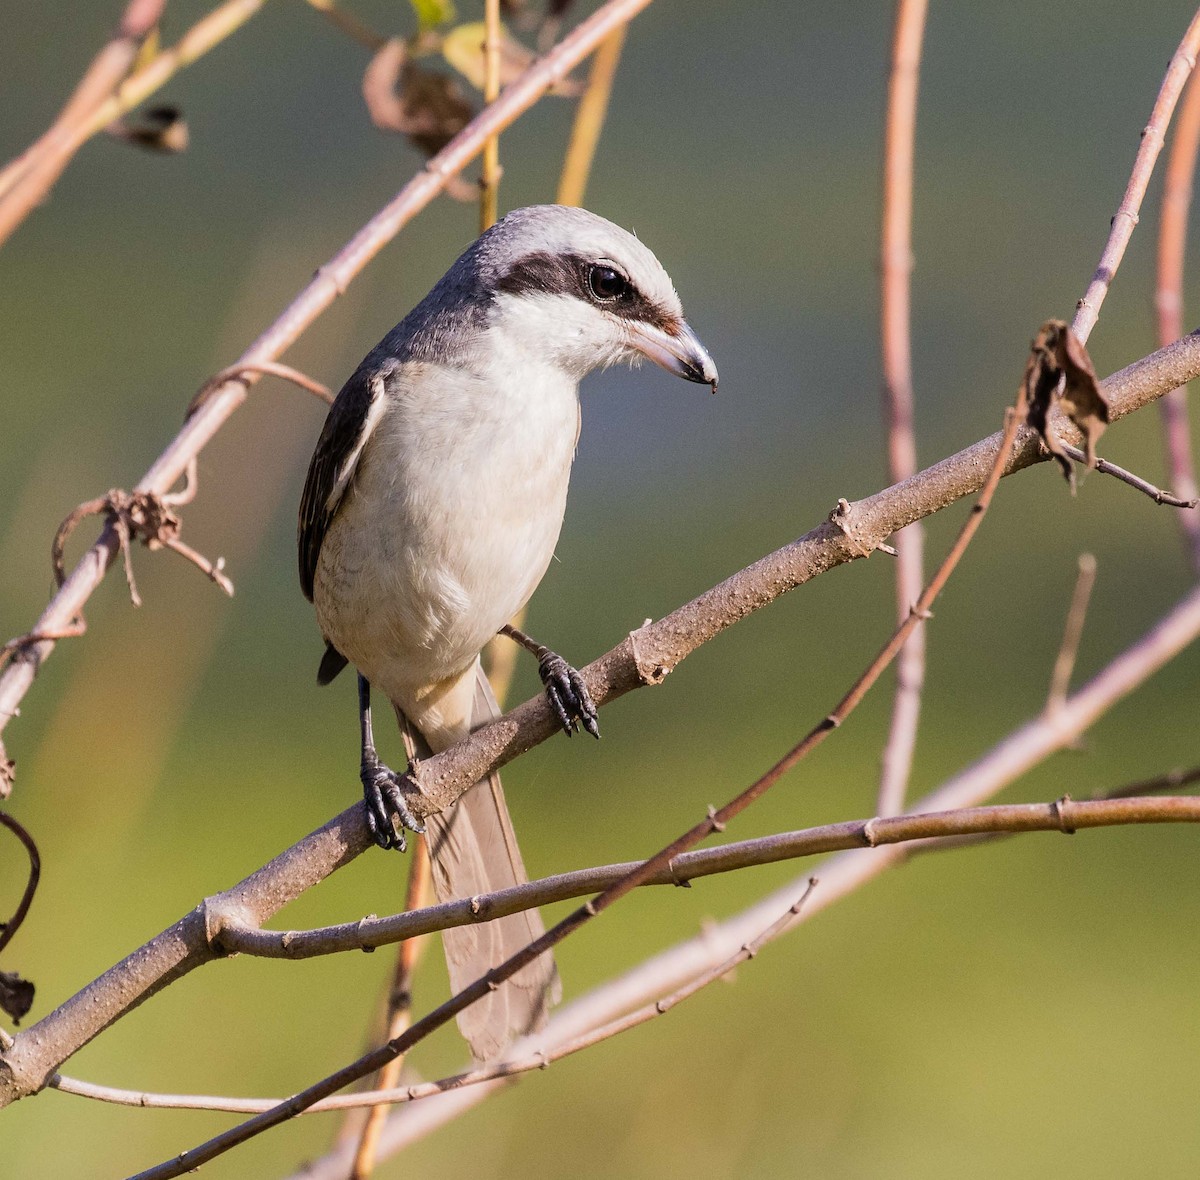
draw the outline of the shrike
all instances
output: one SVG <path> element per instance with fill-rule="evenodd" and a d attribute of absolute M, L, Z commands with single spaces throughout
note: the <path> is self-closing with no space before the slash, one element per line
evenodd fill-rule
<path fill-rule="evenodd" d="M 685 321 L 670 279 L 650 249 L 612 223 L 575 207 L 537 206 L 511 212 L 473 243 L 430 292 L 368 355 L 337 396 L 315 448 L 301 502 L 298 533 L 300 578 L 328 646 L 317 679 L 327 684 L 350 662 L 358 669 L 362 781 L 370 830 L 381 847 L 405 849 L 403 830 L 424 831 L 403 803 L 402 777 L 384 765 L 375 752 L 370 717 L 371 685 L 393 702 L 411 755 L 441 751 L 500 714 L 478 660 L 482 647 L 502 629 L 536 655 L 548 695 L 567 734 L 580 725 L 598 737 L 596 711 L 577 672 L 558 656 L 505 624 L 526 604 L 547 568 L 559 535 L 580 424 L 578 383 L 591 369 L 646 356 L 672 373 L 717 388 L 715 364 Z M 489 893 L 527 880 L 497 774 L 470 789 L 448 813 L 427 816 L 434 883 L 439 900 Z M 536 1029 L 560 989 L 552 957 L 547 953 L 458 1017 L 461 1028 L 477 1058 L 492 1059 L 512 1037 Z M 536 910 L 442 932 L 452 986 L 457 990 L 473 981 L 544 931 Z"/>

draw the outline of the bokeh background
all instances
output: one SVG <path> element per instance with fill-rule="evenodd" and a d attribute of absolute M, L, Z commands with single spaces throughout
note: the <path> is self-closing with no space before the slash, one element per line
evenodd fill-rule
<path fill-rule="evenodd" d="M 528 1078 L 390 1163 L 379 1176 L 886 1177 L 1194 1175 L 1200 1160 L 1196 833 L 1160 828 L 1033 836 L 916 861 L 838 905 L 666 1019 Z M 572 500 L 556 561 L 533 603 L 530 628 L 579 663 L 822 519 L 835 502 L 885 485 L 878 388 L 876 257 L 882 115 L 890 4 L 662 2 L 633 25 L 588 197 L 591 208 L 635 229 L 665 262 L 723 376 L 718 398 L 650 369 L 589 378 Z M 176 429 L 192 390 L 241 351 L 318 267 L 420 164 L 413 151 L 369 126 L 358 90 L 366 54 L 297 0 L 273 0 L 242 32 L 165 88 L 191 123 L 192 149 L 176 158 L 151 157 L 104 138 L 91 143 L 0 255 L 0 633 L 26 631 L 50 590 L 48 540 L 70 507 L 114 485 L 131 486 Z M 20 773 L 11 808 L 41 842 L 45 883 L 5 962 L 39 984 L 34 1020 L 207 895 L 226 887 L 352 801 L 357 792 L 353 683 L 316 688 L 320 638 L 294 577 L 294 508 L 323 409 L 302 393 L 266 381 L 201 458 L 202 495 L 185 514 L 188 541 L 227 560 L 238 591 L 232 602 L 171 554 L 133 555 L 145 606 L 134 611 L 116 573 L 88 606 L 89 635 L 59 648 L 5 736 Z M 919 453 L 925 464 L 995 429 L 1040 321 L 1070 314 L 1095 264 L 1165 66 L 1192 11 L 1185 3 L 1008 3 L 932 6 L 923 72 L 916 186 L 914 327 Z M 605 709 L 603 743 L 551 741 L 505 772 L 514 816 L 534 875 L 647 854 L 755 776 L 831 705 L 892 626 L 892 567 L 880 558 L 835 571 L 750 619 L 691 657 L 663 686 Z M 925 793 L 1041 708 L 1079 552 L 1095 552 L 1100 570 L 1077 681 L 1136 639 L 1190 582 L 1170 511 L 1096 476 L 1073 498 L 1048 466 L 1006 482 L 982 534 L 942 600 L 929 635 L 929 680 L 912 792 Z M 72 1075 L 142 1089 L 284 1094 L 356 1056 L 392 957 L 382 953 L 291 964 L 235 960 L 207 966 L 150 1002 L 68 1063 Z M 116 1176 L 148 1165 L 227 1126 L 230 1116 L 113 1108 L 49 1091 L 2 1114 L 0 1170 L 10 1177 Z M 1067 752 L 1011 788 L 1012 800 L 1078 796 L 1196 760 L 1197 654 L 1187 653 Z M 475 209 L 444 200 L 421 215 L 286 358 L 335 387 L 474 235 Z M 8 0 L 0 38 L 0 155 L 7 159 L 46 126 L 115 19 L 119 2 Z M 803 870 L 769 867 L 635 898 L 560 950 L 570 996 Z M 882 684 L 850 725 L 731 830 L 731 839 L 872 813 L 890 691 Z M 1091 344 L 1102 374 L 1149 352 L 1156 186 Z M 548 100 L 503 138 L 502 208 L 552 199 L 572 107 Z M 295 927 L 397 909 L 405 870 L 400 858 L 368 854 L 280 916 Z M 213 1177 L 283 1176 L 328 1145 L 337 1122 L 323 1115 L 294 1122 L 206 1168 Z M 1113 428 L 1104 451 L 1155 480 L 1163 474 L 1153 411 Z M 410 27 L 401 0 L 346 0 L 352 11 L 387 33 Z M 413 1062 L 429 1078 L 462 1064 L 461 1046 L 448 1030 Z M 0 845 L 0 897 L 16 897 L 24 866 L 10 839 Z M 445 979 L 435 950 L 416 986 L 421 1009 L 442 999 Z M 164 39 L 177 37 L 207 6 L 171 0 Z M 962 519 L 961 507 L 930 523 L 934 557 Z M 514 696 L 537 690 L 528 660 Z"/>

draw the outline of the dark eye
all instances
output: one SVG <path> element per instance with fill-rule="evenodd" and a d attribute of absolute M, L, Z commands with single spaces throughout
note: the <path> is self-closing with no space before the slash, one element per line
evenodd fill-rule
<path fill-rule="evenodd" d="M 613 301 L 626 295 L 630 289 L 628 281 L 621 273 L 612 267 L 602 264 L 595 264 L 590 267 L 588 274 L 588 284 L 593 296 L 600 301 Z"/>

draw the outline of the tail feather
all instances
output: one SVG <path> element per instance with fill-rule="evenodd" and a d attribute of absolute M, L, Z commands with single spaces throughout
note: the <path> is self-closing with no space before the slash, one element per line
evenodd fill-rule
<path fill-rule="evenodd" d="M 495 772 L 470 789 L 449 811 L 426 817 L 435 891 L 440 902 L 469 897 L 524 883 L 527 877 L 498 776 Z M 561 997 L 561 983 L 551 954 L 547 952 L 458 1016 L 458 1024 L 475 1057 L 484 1062 L 495 1058 L 511 1040 L 543 1026 L 550 1007 Z M 461 990 L 545 932 L 537 910 L 529 910 L 492 921 L 447 929 L 441 933 L 453 990 Z M 501 716 L 483 670 L 477 665 L 471 729 Z M 399 715 L 411 738 L 418 737 Z"/>

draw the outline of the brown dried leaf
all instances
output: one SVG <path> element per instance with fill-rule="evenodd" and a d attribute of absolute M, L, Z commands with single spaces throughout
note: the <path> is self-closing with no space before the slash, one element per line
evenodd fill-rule
<path fill-rule="evenodd" d="M 1071 461 L 1064 450 L 1053 424 L 1053 409 L 1058 403 L 1084 436 L 1089 467 L 1095 467 L 1095 443 L 1109 422 L 1109 407 L 1098 383 L 1093 365 L 1084 345 L 1063 320 L 1048 320 L 1042 326 L 1032 345 L 1023 380 L 1024 394 L 1028 405 L 1027 419 L 1060 466 L 1067 481 L 1074 489 L 1074 474 Z"/>
<path fill-rule="evenodd" d="M 0 1007 L 17 1025 L 29 1011 L 34 1000 L 35 988 L 34 984 L 22 978 L 16 973 L 0 971 Z"/>
<path fill-rule="evenodd" d="M 373 58 L 364 74 L 362 90 L 372 121 L 381 129 L 405 134 L 413 144 L 427 156 L 435 155 L 470 121 L 474 112 L 457 83 L 447 75 L 429 70 L 410 61 L 406 44 L 397 38 L 386 43 Z"/>
<path fill-rule="evenodd" d="M 1060 335 L 1058 360 L 1065 374 L 1065 384 L 1061 399 L 1062 406 L 1072 421 L 1084 436 L 1088 467 L 1093 469 L 1096 464 L 1096 443 L 1110 421 L 1109 405 L 1099 385 L 1094 367 L 1086 348 L 1068 326 Z"/>
<path fill-rule="evenodd" d="M 186 150 L 189 144 L 189 128 L 178 107 L 164 105 L 147 109 L 134 118 L 113 124 L 109 129 L 111 135 L 144 149 L 169 154 L 177 154 Z"/>

